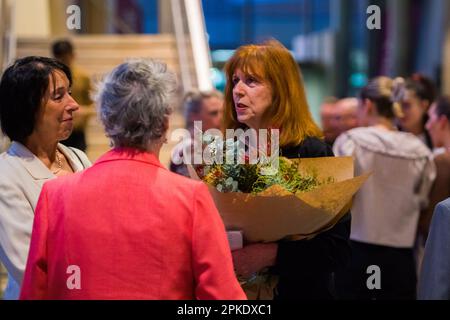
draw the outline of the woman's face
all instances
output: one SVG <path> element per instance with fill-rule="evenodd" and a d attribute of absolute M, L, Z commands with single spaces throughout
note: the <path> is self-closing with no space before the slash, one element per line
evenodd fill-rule
<path fill-rule="evenodd" d="M 414 92 L 410 90 L 406 90 L 405 96 L 401 104 L 402 107 L 403 117 L 399 119 L 400 125 L 405 131 L 415 133 L 413 134 L 418 134 L 422 133 L 423 129 L 423 122 L 422 124 L 424 113 L 426 115 L 428 106 L 426 102 L 419 99 Z"/>
<path fill-rule="evenodd" d="M 232 77 L 233 87 L 233 99 L 238 121 L 247 125 L 248 127 L 256 129 L 262 128 L 268 124 L 263 123 L 263 115 L 272 103 L 272 91 L 271 86 L 267 83 L 257 79 L 251 75 L 247 75 L 237 68 Z"/>
<path fill-rule="evenodd" d="M 78 110 L 79 106 L 75 100 L 70 95 L 69 81 L 64 73 L 60 71 L 54 71 L 53 76 L 49 76 L 49 85 L 46 96 L 40 109 L 35 127 L 35 131 L 44 136 L 47 136 L 49 140 L 61 141 L 67 139 L 71 134 L 73 127 L 73 118 L 72 113 L 77 110 Z"/>

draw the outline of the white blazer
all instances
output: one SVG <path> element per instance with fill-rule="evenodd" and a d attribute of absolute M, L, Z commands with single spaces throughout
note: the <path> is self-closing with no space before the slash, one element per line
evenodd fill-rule
<path fill-rule="evenodd" d="M 8 284 L 4 295 L 4 299 L 17 299 L 20 292 L 20 287 L 25 269 L 27 260 L 32 230 L 35 208 L 43 185 L 46 181 L 57 177 L 36 156 L 24 146 L 17 142 L 13 142 L 7 152 L 0 154 L 0 259 L 8 271 Z M 65 155 L 74 171 L 81 171 L 92 164 L 84 153 L 77 149 L 58 144 L 58 150 Z"/>

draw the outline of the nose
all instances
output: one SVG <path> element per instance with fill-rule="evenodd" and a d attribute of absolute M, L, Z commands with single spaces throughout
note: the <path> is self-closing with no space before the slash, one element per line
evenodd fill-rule
<path fill-rule="evenodd" d="M 242 96 L 244 93 L 244 91 L 242 81 L 238 81 L 234 86 L 233 89 L 233 93 L 238 96 Z"/>
<path fill-rule="evenodd" d="M 71 112 L 77 111 L 80 107 L 79 105 L 71 95 L 69 95 L 69 100 L 67 104 L 68 110 L 73 111 Z"/>

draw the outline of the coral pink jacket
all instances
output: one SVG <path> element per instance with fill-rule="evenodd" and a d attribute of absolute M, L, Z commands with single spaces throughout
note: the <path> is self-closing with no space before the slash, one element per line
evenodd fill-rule
<path fill-rule="evenodd" d="M 50 181 L 44 185 L 37 207 L 29 255 L 21 292 L 21 299 L 242 299 L 246 298 L 234 274 L 231 255 L 224 227 L 210 194 L 204 184 L 172 173 L 165 169 L 154 155 L 132 149 L 114 149 L 104 155 L 90 168 L 80 173 Z"/>

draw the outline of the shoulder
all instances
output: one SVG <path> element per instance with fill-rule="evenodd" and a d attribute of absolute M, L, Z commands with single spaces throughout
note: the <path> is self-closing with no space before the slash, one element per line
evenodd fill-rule
<path fill-rule="evenodd" d="M 62 144 L 57 145 L 61 148 L 65 155 L 69 157 L 73 162 L 79 163 L 81 164 L 83 168 L 87 168 L 91 166 L 91 162 L 87 156 L 84 152 L 76 148 L 72 147 L 68 147 Z"/>
<path fill-rule="evenodd" d="M 450 198 L 446 198 L 448 199 L 444 200 L 437 204 L 435 209 L 437 212 L 441 212 L 445 213 L 450 214 Z"/>
<path fill-rule="evenodd" d="M 75 79 L 76 77 L 78 81 L 79 80 L 81 79 L 86 81 L 90 81 L 90 78 L 86 70 L 81 67 L 77 65 L 73 65 L 75 66 L 72 66 L 72 74 Z"/>
<path fill-rule="evenodd" d="M 290 158 L 302 158 L 325 157 L 330 157 L 334 156 L 333 152 L 330 146 L 329 146 L 322 140 L 316 137 L 308 137 L 302 141 L 299 145 L 293 146 L 283 147 L 281 151 L 281 155 Z"/>
<path fill-rule="evenodd" d="M 29 173 L 19 160 L 17 156 L 14 156 L 5 151 L 4 153 L 0 154 L 0 185 L 7 186 L 11 186 L 16 184 L 20 181 L 27 181 L 27 178 L 32 179 L 31 175 Z"/>
<path fill-rule="evenodd" d="M 444 233 L 449 234 L 447 231 L 450 226 L 450 198 L 447 198 L 447 199 L 443 201 L 438 203 L 434 209 L 431 225 L 430 233 L 433 232 L 446 232 Z"/>
<path fill-rule="evenodd" d="M 161 169 L 164 173 L 166 176 L 168 181 L 170 181 L 172 186 L 175 187 L 179 187 L 188 190 L 195 190 L 205 184 L 202 181 L 193 179 L 176 173 L 172 172 L 169 170 L 165 169 Z"/>

